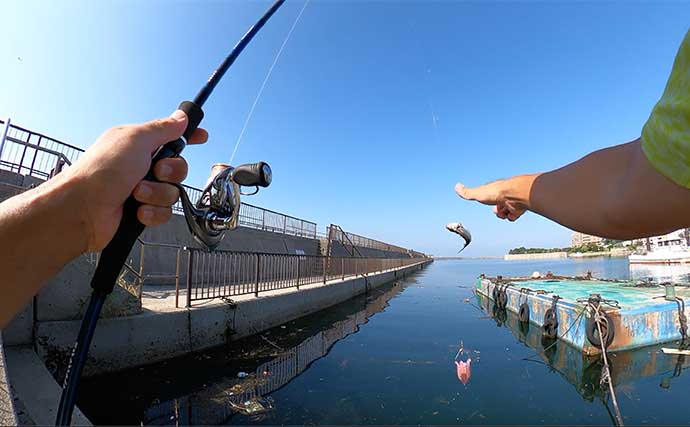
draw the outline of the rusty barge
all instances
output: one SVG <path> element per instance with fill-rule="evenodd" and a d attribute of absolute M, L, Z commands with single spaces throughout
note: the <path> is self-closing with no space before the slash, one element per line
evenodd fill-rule
<path fill-rule="evenodd" d="M 554 276 L 550 273 L 543 277 L 488 277 L 482 274 L 476 281 L 476 291 L 484 309 L 500 316 L 500 311 L 509 311 L 516 314 L 520 322 L 540 326 L 544 340 L 561 339 L 587 355 L 600 354 L 602 343 L 611 352 L 633 349 L 661 343 L 681 340 L 685 343 L 689 333 L 685 303 L 690 297 L 690 288 L 669 283 L 632 282 L 594 279 L 590 275 L 583 277 Z M 598 316 L 593 315 L 595 311 L 599 312 Z"/>

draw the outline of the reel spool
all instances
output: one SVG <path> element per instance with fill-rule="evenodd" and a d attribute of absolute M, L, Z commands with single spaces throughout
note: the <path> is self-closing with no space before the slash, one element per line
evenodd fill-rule
<path fill-rule="evenodd" d="M 198 201 L 194 205 L 190 200 L 185 188 L 179 185 L 180 197 L 186 222 L 191 233 L 196 241 L 209 250 L 215 249 L 222 240 L 226 231 L 235 229 L 238 225 L 239 211 L 241 204 L 240 195 L 253 195 L 259 192 L 259 187 L 268 187 L 272 180 L 272 172 L 270 166 L 264 162 L 240 165 L 236 168 L 225 164 L 213 164 L 211 174 L 204 189 Z M 241 186 L 253 186 L 257 189 L 251 193 L 241 193 Z"/>

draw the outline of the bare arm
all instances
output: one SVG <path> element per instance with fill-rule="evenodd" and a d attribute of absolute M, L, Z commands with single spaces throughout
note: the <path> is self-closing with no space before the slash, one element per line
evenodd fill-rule
<path fill-rule="evenodd" d="M 690 226 L 690 190 L 683 188 L 661 174 L 646 160 L 639 139 L 632 142 L 596 151 L 575 162 L 550 172 L 514 177 L 474 188 L 468 188 L 461 184 L 456 184 L 456 191 L 462 198 L 496 206 L 494 210 L 499 218 L 515 221 L 528 209 L 574 230 L 612 239 L 629 239 L 662 234 L 681 228 Z"/>
<path fill-rule="evenodd" d="M 132 193 L 142 204 L 137 212 L 140 222 L 149 226 L 162 224 L 170 218 L 172 205 L 179 196 L 177 188 L 164 182 L 180 182 L 186 177 L 187 165 L 183 158 L 165 159 L 156 164 L 155 176 L 163 182 L 154 183 L 141 181 L 149 169 L 152 152 L 159 146 L 182 135 L 187 121 L 183 113 L 179 112 L 177 118 L 166 118 L 143 124 L 117 127 L 109 130 L 70 168 L 36 188 L 0 203 L 0 270 L 2 274 L 0 281 L 0 328 L 4 327 L 49 278 L 61 270 L 65 264 L 84 252 L 101 250 L 112 238 L 120 221 L 124 201 Z M 204 129 L 198 129 L 188 143 L 202 143 L 208 137 Z"/>

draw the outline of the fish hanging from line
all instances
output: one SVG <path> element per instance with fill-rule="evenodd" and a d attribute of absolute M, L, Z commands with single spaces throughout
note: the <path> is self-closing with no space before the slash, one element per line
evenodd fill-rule
<path fill-rule="evenodd" d="M 471 377 L 471 363 L 473 359 L 469 358 L 465 361 L 455 361 L 456 368 L 457 374 L 458 379 L 464 384 L 462 385 L 467 385 Z"/>
<path fill-rule="evenodd" d="M 464 362 L 458 359 L 466 352 L 464 348 L 464 343 L 461 341 L 460 347 L 454 359 L 454 361 L 456 368 L 456 372 L 458 379 L 464 384 L 462 385 L 467 385 L 471 377 L 471 364 L 472 360 L 470 356 Z"/>
<path fill-rule="evenodd" d="M 461 223 L 457 222 L 453 222 L 446 225 L 446 229 L 452 232 L 461 236 L 465 241 L 465 245 L 457 252 L 459 253 L 463 251 L 472 241 L 472 237 L 470 233 Z"/>

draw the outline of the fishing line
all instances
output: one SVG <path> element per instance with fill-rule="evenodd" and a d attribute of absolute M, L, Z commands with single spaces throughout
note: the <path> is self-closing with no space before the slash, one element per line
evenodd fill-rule
<path fill-rule="evenodd" d="M 255 109 L 267 83 L 270 78 L 274 68 L 276 65 L 285 47 L 310 0 L 306 0 L 301 10 L 297 16 L 278 51 L 255 98 L 247 116 L 242 127 L 231 156 L 229 164 L 232 164 L 234 157 L 241 142 L 244 134 L 253 115 Z"/>

